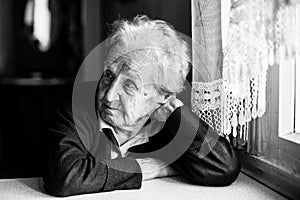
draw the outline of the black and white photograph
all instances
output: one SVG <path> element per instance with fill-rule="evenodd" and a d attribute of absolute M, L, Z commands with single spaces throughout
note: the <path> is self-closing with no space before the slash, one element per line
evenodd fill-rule
<path fill-rule="evenodd" d="M 193 199 L 222 200 L 300 200 L 300 0 L 0 0 L 0 200 L 64 199 L 89 200 L 181 200 Z"/>

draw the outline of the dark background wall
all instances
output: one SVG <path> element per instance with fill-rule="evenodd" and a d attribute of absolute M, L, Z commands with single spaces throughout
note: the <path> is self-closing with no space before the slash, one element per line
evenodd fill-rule
<path fill-rule="evenodd" d="M 98 44 L 105 39 L 109 31 L 109 25 L 115 20 L 121 18 L 127 18 L 131 19 L 138 14 L 145 14 L 152 18 L 164 19 L 174 26 L 176 30 L 191 37 L 191 12 L 189 0 L 76 0 L 53 0 L 56 10 L 53 14 L 56 30 L 56 38 L 53 47 L 49 52 L 40 53 L 26 36 L 29 27 L 24 27 L 22 22 L 26 0 L 0 0 L 0 178 L 26 177 L 41 176 L 42 170 L 42 163 L 44 158 L 45 134 L 52 122 L 57 103 L 64 95 L 72 90 L 72 82 L 85 56 Z"/>
<path fill-rule="evenodd" d="M 191 34 L 191 24 L 190 20 L 191 15 L 190 8 L 190 0 L 113 0 L 111 1 L 103 1 L 103 9 L 104 19 L 106 23 L 112 23 L 115 19 L 120 18 L 131 18 L 138 14 L 145 14 L 152 18 L 157 18 L 162 19 L 168 22 L 174 26 L 176 30 L 190 36 Z"/>

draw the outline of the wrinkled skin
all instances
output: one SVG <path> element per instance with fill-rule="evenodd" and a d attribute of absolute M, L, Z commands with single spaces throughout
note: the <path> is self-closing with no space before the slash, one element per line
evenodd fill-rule
<path fill-rule="evenodd" d="M 116 131 L 123 134 L 123 140 L 125 141 L 133 137 L 143 126 L 148 119 L 150 115 L 168 100 L 168 96 L 159 93 L 149 75 L 149 74 L 154 73 L 149 67 L 141 67 L 125 61 L 120 61 L 108 66 L 100 80 L 98 97 L 99 115 L 104 121 L 113 126 Z"/>

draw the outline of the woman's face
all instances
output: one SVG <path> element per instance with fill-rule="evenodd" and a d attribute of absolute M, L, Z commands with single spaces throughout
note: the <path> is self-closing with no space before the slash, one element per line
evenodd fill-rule
<path fill-rule="evenodd" d="M 150 81 L 150 77 L 155 74 L 150 73 L 157 73 L 147 67 L 142 67 L 125 61 L 121 61 L 112 64 L 106 69 L 100 80 L 99 87 L 98 102 L 99 110 L 99 114 L 102 119 L 116 128 L 125 129 L 125 130 L 131 127 L 143 125 L 147 120 L 153 111 L 157 109 L 160 106 L 164 99 L 164 95 L 159 94 L 153 82 Z"/>

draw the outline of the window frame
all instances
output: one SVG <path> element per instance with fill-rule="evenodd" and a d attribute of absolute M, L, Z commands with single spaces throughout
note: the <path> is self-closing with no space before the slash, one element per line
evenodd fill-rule
<path fill-rule="evenodd" d="M 256 121 L 252 124 L 263 132 L 268 138 L 260 144 L 267 148 L 268 152 L 263 152 L 263 155 L 256 156 L 248 153 L 246 149 L 243 149 L 238 151 L 242 167 L 242 172 L 273 189 L 285 196 L 292 199 L 297 199 L 300 195 L 300 170 L 296 163 L 298 163 L 300 167 L 300 144 L 290 140 L 290 137 L 295 135 L 297 131 L 293 131 L 298 129 L 295 125 L 295 119 L 292 118 L 292 112 L 290 116 L 284 117 L 279 115 L 287 111 L 279 110 L 279 104 L 283 103 L 281 99 L 287 95 L 279 94 L 280 86 L 279 80 L 280 76 L 280 71 L 279 64 L 275 64 L 270 66 L 267 72 L 267 87 L 266 91 L 267 97 L 265 114 L 260 118 L 254 120 L 262 120 L 262 125 L 260 127 L 256 126 Z M 226 14 L 231 9 L 225 4 L 229 1 L 225 1 L 223 5 L 222 22 L 222 42 L 225 47 L 227 43 L 226 37 L 228 21 L 228 17 Z M 281 87 L 282 91 L 292 93 L 296 91 L 299 96 L 295 98 L 300 102 L 300 77 L 297 79 L 289 79 L 292 80 L 296 80 L 298 87 L 291 91 L 283 90 L 287 88 Z M 294 121 L 293 126 L 282 128 L 283 120 L 281 126 L 279 122 L 282 118 L 286 121 Z M 293 64 L 292 68 L 296 69 L 300 76 L 300 57 L 295 62 L 297 69 Z M 295 111 L 295 101 L 290 101 L 288 110 Z M 297 20 L 295 24 L 300 24 L 300 8 L 296 15 Z M 296 34 L 300 36 L 300 26 L 296 33 Z M 279 4 L 279 0 L 274 1 L 277 7 Z M 297 47 L 297 49 L 300 49 L 300 39 Z M 248 150 L 252 148 L 251 144 L 247 146 Z M 256 148 L 253 152 L 260 154 Z M 297 114 L 300 119 L 300 108 Z M 252 137 L 256 138 L 256 134 Z"/>
<path fill-rule="evenodd" d="M 300 195 L 300 173 L 298 177 L 293 175 L 290 171 L 293 171 L 293 166 L 297 167 L 297 163 L 293 163 L 293 160 L 300 160 L 300 144 L 295 143 L 280 136 L 279 131 L 279 102 L 280 98 L 279 91 L 279 78 L 280 70 L 279 65 L 275 65 L 270 67 L 268 71 L 268 78 L 267 85 L 268 83 L 267 95 L 270 95 L 270 101 L 268 101 L 265 114 L 267 119 L 269 130 L 265 130 L 272 135 L 271 144 L 272 148 L 277 151 L 272 151 L 268 158 L 264 156 L 257 156 L 240 151 L 239 154 L 242 166 L 242 172 L 243 172 L 259 182 L 260 182 L 273 189 L 285 196 L 292 199 L 297 199 Z"/>
<path fill-rule="evenodd" d="M 295 53 L 295 57 L 290 57 L 290 60 L 282 59 L 279 67 L 279 128 L 278 133 L 280 138 L 294 142 L 300 145 L 300 51 L 299 53 L 300 44 L 298 43 L 300 40 L 299 38 L 294 38 L 295 47 L 296 51 Z M 300 19 L 298 19 L 300 16 L 300 6 L 296 6 L 296 22 L 295 20 L 296 29 L 295 36 L 300 37 L 300 27 L 296 27 L 300 23 Z M 284 53 L 280 51 L 282 58 L 286 58 L 283 55 Z"/>

